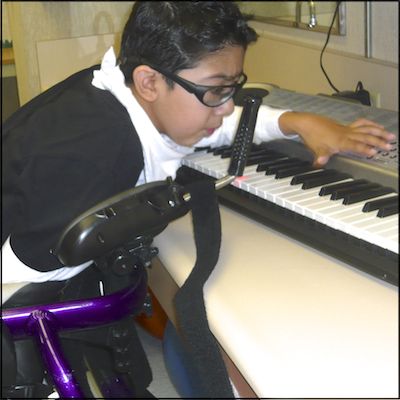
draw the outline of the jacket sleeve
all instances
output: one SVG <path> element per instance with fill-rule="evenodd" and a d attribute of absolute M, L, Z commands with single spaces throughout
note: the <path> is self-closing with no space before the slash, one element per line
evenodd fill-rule
<path fill-rule="evenodd" d="M 90 97 L 86 92 L 76 101 L 76 95 L 64 95 L 61 100 L 52 99 L 51 106 L 40 107 L 30 116 L 19 121 L 14 116 L 12 128 L 6 131 L 3 136 L 2 207 L 2 245 L 10 235 L 10 243 L 13 251 L 22 262 L 32 268 L 42 271 L 49 271 L 62 266 L 56 257 L 49 252 L 55 245 L 63 230 L 76 217 L 102 200 L 135 186 L 138 177 L 143 167 L 143 159 L 140 141 L 126 111 L 111 94 L 95 89 L 90 89 Z"/>

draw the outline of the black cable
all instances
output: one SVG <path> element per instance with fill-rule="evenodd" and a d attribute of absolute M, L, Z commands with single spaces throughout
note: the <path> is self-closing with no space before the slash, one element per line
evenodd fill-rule
<path fill-rule="evenodd" d="M 327 74 L 323 66 L 322 61 L 323 54 L 326 48 L 329 41 L 332 28 L 333 28 L 334 22 L 338 14 L 338 12 L 341 1 L 338 1 L 335 10 L 332 20 L 331 24 L 328 31 L 326 41 L 321 52 L 320 57 L 320 66 L 323 72 L 331 87 L 338 93 L 339 91 L 333 84 Z"/>

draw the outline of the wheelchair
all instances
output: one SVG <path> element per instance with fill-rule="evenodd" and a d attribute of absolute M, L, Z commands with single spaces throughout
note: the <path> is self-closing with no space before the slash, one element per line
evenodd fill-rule
<path fill-rule="evenodd" d="M 98 204 L 78 217 L 66 227 L 52 252 L 65 265 L 79 265 L 92 260 L 92 265 L 73 278 L 60 282 L 31 283 L 20 289 L 2 305 L 2 398 L 46 398 L 50 397 L 71 398 L 154 398 L 146 389 L 151 380 L 151 370 L 137 334 L 133 317 L 139 314 L 148 303 L 147 280 L 146 269 L 159 251 L 152 244 L 153 238 L 164 230 L 170 222 L 183 216 L 190 211 L 190 195 L 185 187 L 168 178 L 164 181 L 148 183 L 118 194 Z M 228 175 L 215 182 L 216 189 L 226 186 L 238 176 L 242 175 L 253 137 L 257 113 L 262 99 L 248 96 L 245 100 L 241 118 L 233 146 Z"/>

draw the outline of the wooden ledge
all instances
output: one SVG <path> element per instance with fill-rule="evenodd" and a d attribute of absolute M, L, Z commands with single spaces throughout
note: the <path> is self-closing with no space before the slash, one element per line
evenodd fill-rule
<path fill-rule="evenodd" d="M 13 48 L 2 48 L 2 65 L 13 64 L 14 64 L 14 57 Z"/>

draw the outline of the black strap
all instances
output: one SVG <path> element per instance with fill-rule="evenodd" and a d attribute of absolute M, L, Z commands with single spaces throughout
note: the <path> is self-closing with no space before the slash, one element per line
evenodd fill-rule
<path fill-rule="evenodd" d="M 198 393 L 198 397 L 209 398 L 234 398 L 227 371 L 217 343 L 209 328 L 204 301 L 203 287 L 218 261 L 221 239 L 221 224 L 218 203 L 214 183 L 209 181 L 199 181 L 186 187 L 191 196 L 191 206 L 197 257 L 195 265 L 187 279 L 177 293 L 174 299 L 176 309 L 178 329 L 184 346 L 189 355 L 196 373 L 201 393 Z"/>

